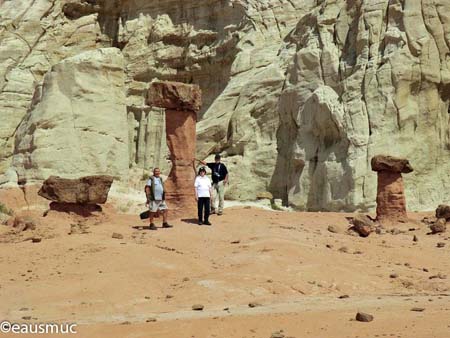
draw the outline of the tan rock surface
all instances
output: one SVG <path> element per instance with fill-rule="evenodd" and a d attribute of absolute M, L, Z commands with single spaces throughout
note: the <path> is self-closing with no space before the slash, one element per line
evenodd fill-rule
<path fill-rule="evenodd" d="M 104 174 L 122 177 L 128 173 L 128 146 L 127 123 L 124 89 L 123 57 L 118 49 L 111 48 L 86 52 L 65 60 L 55 66 L 45 77 L 41 93 L 31 109 L 16 130 L 13 166 L 18 174 L 18 179 L 23 182 L 47 178 L 52 175 L 74 178 L 82 176 Z"/>
<path fill-rule="evenodd" d="M 0 126 L 0 184 L 19 179 L 12 166 L 19 124 L 33 107 L 32 98 L 47 71 L 62 60 L 88 50 L 114 46 L 120 49 L 124 58 L 128 143 L 128 166 L 134 172 L 146 172 L 155 165 L 169 171 L 165 138 L 164 113 L 147 105 L 146 99 L 149 83 L 156 79 L 198 84 L 202 88 L 204 105 L 198 116 L 198 158 L 220 151 L 231 173 L 227 196 L 236 199 L 255 199 L 258 192 L 269 190 L 275 198 L 307 210 L 366 210 L 375 208 L 376 178 L 370 170 L 370 159 L 376 154 L 388 152 L 395 156 L 406 156 L 414 165 L 415 172 L 404 180 L 409 209 L 433 209 L 440 203 L 448 203 L 450 164 L 450 132 L 448 115 L 450 74 L 447 56 L 449 49 L 448 18 L 450 4 L 445 1 L 406 1 L 403 5 L 397 1 L 357 2 L 351 6 L 344 0 L 318 2 L 310 0 L 239 0 L 173 1 L 120 0 L 115 1 L 53 0 L 2 1 L 0 8 L 0 108 L 5 118 Z M 27 178 L 41 179 L 41 175 L 32 168 Z"/>

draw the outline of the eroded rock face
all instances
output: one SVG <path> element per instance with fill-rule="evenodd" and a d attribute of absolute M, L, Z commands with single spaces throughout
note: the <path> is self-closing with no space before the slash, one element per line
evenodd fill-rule
<path fill-rule="evenodd" d="M 189 85 L 181 83 L 171 82 L 153 82 L 150 88 L 148 99 L 148 103 L 166 109 L 166 128 L 167 142 L 170 153 L 170 159 L 172 163 L 172 168 L 165 185 L 166 191 L 166 198 L 169 202 L 175 214 L 185 214 L 189 211 L 195 209 L 195 195 L 193 187 L 193 183 L 195 179 L 195 162 L 194 162 L 196 146 L 196 129 L 197 113 L 201 106 L 201 91 L 197 85 Z"/>
<path fill-rule="evenodd" d="M 19 175 L 19 181 L 42 180 L 52 175 L 60 175 L 66 177 L 76 177 L 95 174 L 104 174 L 125 177 L 129 169 L 128 152 L 127 117 L 125 102 L 123 57 L 117 48 L 108 48 L 83 53 L 67 59 L 56 65 L 52 69 L 45 77 L 40 96 L 36 95 L 34 105 L 16 130 L 13 166 Z"/>
<path fill-rule="evenodd" d="M 106 203 L 109 191 L 113 181 L 113 177 L 104 175 L 99 175 L 97 176 L 89 176 L 76 179 L 69 179 L 53 176 L 52 176 L 45 180 L 38 194 L 43 197 L 54 202 L 76 204 L 102 204 Z"/>
<path fill-rule="evenodd" d="M 89 50 L 113 46 L 120 49 L 124 59 L 127 144 L 127 165 L 133 169 L 160 167 L 164 172 L 168 169 L 164 111 L 150 106 L 146 102 L 150 82 L 156 78 L 200 85 L 203 93 L 203 106 L 198 114 L 198 157 L 202 158 L 221 151 L 232 176 L 226 195 L 238 199 L 254 199 L 258 192 L 269 190 L 275 198 L 307 210 L 362 210 L 374 208 L 377 181 L 370 169 L 370 160 L 375 154 L 386 153 L 408 157 L 414 165 L 415 172 L 405 179 L 410 209 L 434 209 L 437 204 L 449 202 L 450 162 L 449 92 L 450 78 L 447 57 L 449 50 L 448 17 L 450 3 L 446 1 L 383 1 L 245 0 L 165 1 L 129 0 L 25 0 L 0 2 L 0 109 L 2 113 L 0 128 L 0 184 L 17 178 L 12 165 L 21 122 L 33 108 L 33 96 L 40 99 L 39 89 L 47 72 L 62 60 Z M 45 178 L 32 165 L 23 164 L 28 180 Z"/>

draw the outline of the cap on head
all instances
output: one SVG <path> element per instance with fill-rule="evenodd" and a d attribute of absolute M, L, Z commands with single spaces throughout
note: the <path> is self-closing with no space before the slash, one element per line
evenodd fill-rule
<path fill-rule="evenodd" d="M 220 154 L 216 154 L 215 156 L 215 160 L 220 160 L 221 159 L 221 155 Z"/>

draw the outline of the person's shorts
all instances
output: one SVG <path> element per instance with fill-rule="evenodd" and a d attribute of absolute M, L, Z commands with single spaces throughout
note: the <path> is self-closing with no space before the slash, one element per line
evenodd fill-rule
<path fill-rule="evenodd" d="M 155 213 L 159 211 L 165 210 L 169 209 L 168 208 L 165 201 L 163 200 L 159 201 L 150 201 L 149 206 L 149 211 L 153 213 Z"/>

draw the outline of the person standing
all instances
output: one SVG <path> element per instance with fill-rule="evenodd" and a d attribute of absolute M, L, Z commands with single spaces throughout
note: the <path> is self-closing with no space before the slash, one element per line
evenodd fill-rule
<path fill-rule="evenodd" d="M 200 161 L 203 165 L 207 165 L 212 171 L 213 191 L 212 204 L 211 213 L 215 213 L 217 209 L 217 215 L 222 215 L 224 206 L 224 187 L 228 182 L 228 171 L 225 165 L 221 162 L 221 158 L 220 154 L 215 154 L 215 162 L 208 163 L 204 161 Z M 218 200 L 218 209 L 217 206 L 217 198 Z"/>
<path fill-rule="evenodd" d="M 198 175 L 195 180 L 194 186 L 195 188 L 197 204 L 198 212 L 198 224 L 201 225 L 203 224 L 208 225 L 212 225 L 209 221 L 210 209 L 210 203 L 212 192 L 212 188 L 210 179 L 206 175 L 206 170 L 203 166 L 199 170 Z"/>
<path fill-rule="evenodd" d="M 163 216 L 163 221 L 162 228 L 169 228 L 174 227 L 167 222 L 168 212 L 168 208 L 165 201 L 165 196 L 164 183 L 162 177 L 160 177 L 160 169 L 155 167 L 153 171 L 153 175 L 148 180 L 145 189 L 147 200 L 146 204 L 149 208 L 149 222 L 150 220 L 149 229 L 152 230 L 158 230 L 153 222 L 154 217 L 156 213 L 162 212 Z"/>

